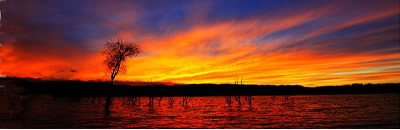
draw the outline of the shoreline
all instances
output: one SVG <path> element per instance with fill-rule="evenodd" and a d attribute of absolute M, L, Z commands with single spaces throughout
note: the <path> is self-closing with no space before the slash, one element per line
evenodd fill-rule
<path fill-rule="evenodd" d="M 245 85 L 223 84 L 197 84 L 175 85 L 163 85 L 141 86 L 117 85 L 110 87 L 108 83 L 100 82 L 67 81 L 47 81 L 37 80 L 13 79 L 12 81 L 14 85 L 9 85 L 23 88 L 22 94 L 50 94 L 55 96 L 86 97 L 112 97 L 135 96 L 245 96 L 290 95 L 321 95 L 344 94 L 373 94 L 396 93 L 400 93 L 400 83 L 372 84 L 358 84 L 338 86 L 330 86 L 309 88 L 298 85 Z"/>

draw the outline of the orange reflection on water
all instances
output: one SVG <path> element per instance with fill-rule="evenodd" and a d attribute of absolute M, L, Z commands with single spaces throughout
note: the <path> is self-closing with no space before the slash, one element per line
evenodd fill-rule
<path fill-rule="evenodd" d="M 152 98 L 148 97 L 140 97 L 141 104 L 132 104 L 125 98 L 114 98 L 114 105 L 111 105 L 109 118 L 113 123 L 111 127 L 116 128 L 325 128 L 367 123 L 370 122 L 372 117 L 377 118 L 371 113 L 385 113 L 379 110 L 385 103 L 378 94 L 378 98 L 372 97 L 373 103 L 367 100 L 369 95 L 352 96 L 354 95 L 329 95 L 325 96 L 240 96 L 240 104 L 238 96 L 232 96 L 230 105 L 228 102 L 229 97 L 192 97 L 187 104 L 183 104 L 184 97 L 165 97 L 161 99 L 158 97 L 153 97 L 153 103 L 149 102 Z M 352 120 L 356 117 L 363 120 Z M 114 120 L 114 118 L 121 118 L 121 120 Z M 390 117 L 397 118 L 395 115 Z M 374 103 L 376 106 L 372 107 Z"/>
<path fill-rule="evenodd" d="M 0 126 L 6 128 L 399 128 L 399 94 L 367 94 L 365 95 L 310 95 L 284 96 L 241 96 L 239 105 L 239 96 L 223 97 L 224 96 L 212 97 L 117 97 L 110 98 L 100 97 L 82 97 L 68 98 L 39 95 L 27 95 L 19 96 L 15 95 L 10 98 L 0 98 L 0 103 L 5 104 L 0 109 L 1 118 Z M 12 117 L 9 110 L 13 110 Z"/>

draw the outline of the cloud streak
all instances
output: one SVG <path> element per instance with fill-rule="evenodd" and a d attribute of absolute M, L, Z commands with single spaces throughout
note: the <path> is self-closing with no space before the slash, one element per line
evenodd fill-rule
<path fill-rule="evenodd" d="M 287 2 L 277 2 L 267 1 L 263 3 L 248 3 L 244 6 L 226 5 L 226 9 L 221 9 L 219 3 L 214 1 L 206 1 L 198 4 L 185 1 L 165 4 L 156 4 L 144 1 L 136 1 L 100 2 L 93 4 L 88 1 L 82 1 L 78 3 L 57 3 L 50 1 L 45 3 L 25 2 L 15 2 L 10 7 L 26 7 L 29 13 L 18 10 L 13 13 L 19 17 L 15 20 L 17 26 L 13 32 L 7 31 L 9 37 L 1 48 L 0 58 L 2 59 L 1 70 L 5 73 L 15 76 L 54 79 L 70 79 L 89 80 L 106 79 L 102 63 L 103 57 L 100 53 L 104 42 L 118 37 L 139 42 L 144 53 L 136 58 L 129 60 L 127 74 L 116 78 L 120 80 L 135 81 L 156 81 L 186 83 L 232 83 L 236 77 L 242 77 L 245 84 L 299 84 L 308 86 L 345 84 L 357 82 L 366 83 L 398 82 L 400 49 L 399 44 L 399 10 L 398 1 L 379 2 L 375 1 L 367 1 L 362 9 L 355 1 L 330 1 L 318 2 L 302 1 L 293 10 L 294 4 Z M 76 8 L 75 12 L 67 8 Z"/>

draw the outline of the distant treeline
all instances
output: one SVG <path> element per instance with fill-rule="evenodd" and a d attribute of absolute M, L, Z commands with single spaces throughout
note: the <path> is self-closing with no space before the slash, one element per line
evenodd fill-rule
<path fill-rule="evenodd" d="M 61 96 L 216 96 L 262 95 L 290 95 L 313 94 L 361 94 L 384 93 L 400 93 L 400 83 L 365 84 L 361 84 L 357 83 L 353 84 L 336 86 L 324 86 L 311 88 L 298 85 L 246 85 L 224 84 L 195 84 L 173 85 L 161 85 L 139 86 L 120 85 L 112 86 L 106 82 L 94 82 L 72 81 L 50 81 L 31 79 L 13 78 L 3 79 L 11 81 L 17 86 L 24 87 L 24 94 L 49 94 Z"/>

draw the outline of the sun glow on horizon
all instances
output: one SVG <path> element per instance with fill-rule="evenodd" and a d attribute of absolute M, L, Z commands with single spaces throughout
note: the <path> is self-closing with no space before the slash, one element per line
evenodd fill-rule
<path fill-rule="evenodd" d="M 357 2 L 347 1 L 328 1 L 312 4 L 305 1 L 296 9 L 292 9 L 293 3 L 284 3 L 277 9 L 267 6 L 279 3 L 265 3 L 264 7 L 245 8 L 226 5 L 226 10 L 220 8 L 218 3 L 209 2 L 195 4 L 185 2 L 180 5 L 156 5 L 146 6 L 147 2 L 134 4 L 127 2 L 107 2 L 58 5 L 53 6 L 68 7 L 76 7 L 80 10 L 66 11 L 62 8 L 46 9 L 52 4 L 38 3 L 25 11 L 19 10 L 14 11 L 16 27 L 11 31 L 4 27 L 0 31 L 7 34 L 7 38 L 1 39 L 3 44 L 0 48 L 0 65 L 1 75 L 10 75 L 18 77 L 27 77 L 48 79 L 89 80 L 109 80 L 103 63 L 104 57 L 100 52 L 106 41 L 122 38 L 134 42 L 138 42 L 143 52 L 137 57 L 132 58 L 127 61 L 127 73 L 116 76 L 116 80 L 127 81 L 182 83 L 188 84 L 211 83 L 221 84 L 230 83 L 243 78 L 243 84 L 263 84 L 316 86 L 349 84 L 354 83 L 396 83 L 400 82 L 399 10 L 398 1 L 376 2 L 363 4 L 364 8 L 360 8 Z M 10 21 L 9 12 L 3 12 L 3 21 Z M 81 7 L 82 4 L 91 4 L 88 9 Z M 30 3 L 16 3 L 23 7 Z M 49 10 L 53 10 L 59 14 L 52 14 Z"/>

